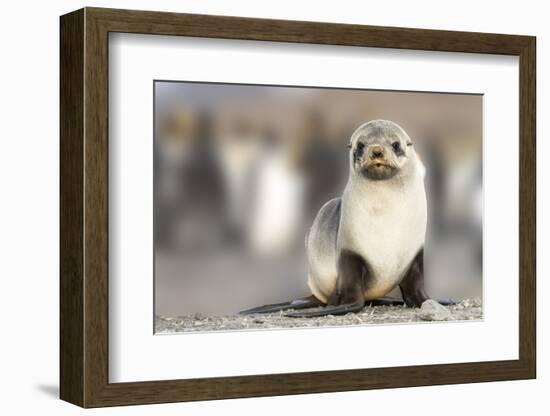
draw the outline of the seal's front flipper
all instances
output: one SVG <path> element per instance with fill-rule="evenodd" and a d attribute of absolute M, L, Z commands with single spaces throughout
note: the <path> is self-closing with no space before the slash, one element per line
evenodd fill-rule
<path fill-rule="evenodd" d="M 449 306 L 458 304 L 457 303 L 457 302 L 451 299 L 435 299 L 435 301 L 444 306 Z"/>
<path fill-rule="evenodd" d="M 313 296 L 302 298 L 287 302 L 280 303 L 274 304 L 270 304 L 252 308 L 238 312 L 242 315 L 257 314 L 272 313 L 286 310 L 291 309 L 303 309 L 317 307 L 323 305 L 318 299 Z"/>
<path fill-rule="evenodd" d="M 351 312 L 356 312 L 360 310 L 364 307 L 365 303 L 363 292 L 363 285 L 364 279 L 367 279 L 368 269 L 363 259 L 359 256 L 351 251 L 343 250 L 338 260 L 338 279 L 335 289 L 329 298 L 329 306 L 307 310 L 285 313 L 284 315 L 290 317 L 301 317 L 306 318 L 330 315 L 344 315 Z"/>
<path fill-rule="evenodd" d="M 353 303 L 315 308 L 304 310 L 284 313 L 284 316 L 288 317 L 301 318 L 308 318 L 325 316 L 330 315 L 344 315 L 351 312 L 357 312 L 361 310 L 365 305 L 365 301 L 362 299 Z"/>
<path fill-rule="evenodd" d="M 424 288 L 424 267 L 423 248 L 418 252 L 401 282 L 399 286 L 401 291 L 402 296 L 405 302 L 406 306 L 411 307 L 420 308 L 423 302 L 430 298 L 428 297 Z"/>

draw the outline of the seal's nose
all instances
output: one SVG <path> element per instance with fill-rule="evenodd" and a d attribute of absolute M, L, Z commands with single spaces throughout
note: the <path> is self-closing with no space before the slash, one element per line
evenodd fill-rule
<path fill-rule="evenodd" d="M 373 145 L 375 146 L 371 146 L 369 150 L 370 156 L 371 159 L 375 159 L 383 157 L 384 153 L 384 149 L 382 146 L 378 145 Z"/>

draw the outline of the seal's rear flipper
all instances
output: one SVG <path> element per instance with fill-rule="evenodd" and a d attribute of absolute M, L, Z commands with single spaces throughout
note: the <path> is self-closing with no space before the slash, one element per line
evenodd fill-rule
<path fill-rule="evenodd" d="M 328 306 L 324 307 L 312 308 L 307 310 L 292 312 L 284 313 L 284 316 L 289 317 L 300 318 L 304 318 L 319 317 L 329 315 L 344 315 L 351 312 L 357 312 L 361 310 L 365 305 L 365 301 L 362 299 L 353 303 L 345 304 L 334 306 Z"/>
<path fill-rule="evenodd" d="M 265 305 L 245 310 L 238 313 L 244 315 L 255 314 L 272 313 L 282 311 L 289 309 L 304 309 L 308 308 L 317 307 L 323 305 L 318 299 L 313 296 L 302 298 L 287 302 Z"/>

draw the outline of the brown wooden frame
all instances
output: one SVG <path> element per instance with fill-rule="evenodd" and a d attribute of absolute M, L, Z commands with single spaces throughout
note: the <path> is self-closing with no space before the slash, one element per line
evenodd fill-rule
<path fill-rule="evenodd" d="M 60 17 L 60 118 L 60 189 L 60 397 L 69 402 L 88 407 L 343 391 L 368 389 L 525 379 L 536 378 L 536 204 L 536 145 L 535 141 L 536 115 L 536 37 L 524 36 L 275 20 L 92 8 L 85 8 Z M 519 267 L 519 360 L 298 373 L 126 383 L 109 383 L 108 376 L 108 38 L 109 32 L 117 32 L 340 45 L 511 55 L 519 56 L 520 74 L 520 141 L 519 230 L 520 234 Z"/>

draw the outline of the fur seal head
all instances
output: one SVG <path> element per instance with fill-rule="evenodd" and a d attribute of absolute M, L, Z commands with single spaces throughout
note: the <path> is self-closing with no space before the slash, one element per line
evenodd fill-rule
<path fill-rule="evenodd" d="M 350 175 L 360 176 L 373 181 L 387 180 L 396 177 L 409 175 L 414 167 L 416 159 L 416 154 L 412 147 L 412 141 L 404 130 L 394 122 L 386 120 L 372 120 L 362 125 L 352 134 L 349 145 L 350 151 Z"/>

